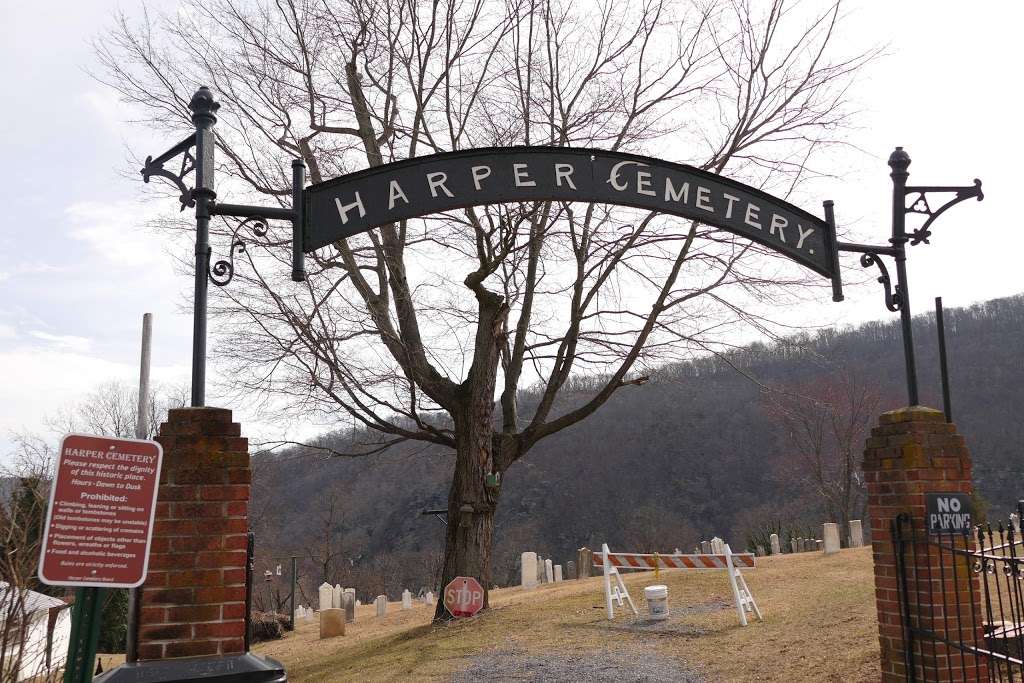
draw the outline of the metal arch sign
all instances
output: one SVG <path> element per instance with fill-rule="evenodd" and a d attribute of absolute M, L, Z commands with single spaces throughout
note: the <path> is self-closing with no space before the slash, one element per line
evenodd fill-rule
<path fill-rule="evenodd" d="M 700 221 L 750 239 L 780 253 L 823 276 L 838 282 L 837 244 L 833 225 L 783 200 L 736 181 L 689 166 L 636 155 L 591 149 L 550 147 L 512 147 L 472 149 L 409 159 L 360 171 L 308 187 L 303 192 L 304 218 L 302 251 L 308 252 L 387 223 L 478 205 L 542 201 L 589 202 L 629 206 Z"/>

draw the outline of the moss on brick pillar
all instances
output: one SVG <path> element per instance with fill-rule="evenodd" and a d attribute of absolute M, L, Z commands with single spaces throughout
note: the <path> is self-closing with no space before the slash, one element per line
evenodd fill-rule
<path fill-rule="evenodd" d="M 891 528 L 893 521 L 900 513 L 908 513 L 919 538 L 925 534 L 926 494 L 931 492 L 972 493 L 971 459 L 963 437 L 957 434 L 955 426 L 946 422 L 942 411 L 919 406 L 884 413 L 865 444 L 863 467 L 868 493 L 868 510 L 871 526 L 882 681 L 907 681 L 903 624 L 901 617 L 897 566 Z M 962 632 L 965 640 L 972 639 L 969 617 L 963 625 L 957 622 L 957 596 L 953 586 L 950 553 L 940 555 L 945 563 L 946 591 L 939 590 L 939 557 L 920 548 L 918 553 L 905 553 L 911 580 L 908 596 L 910 612 L 916 624 L 919 614 L 922 627 L 939 633 Z M 966 670 L 961 670 L 959 652 L 938 642 L 914 639 L 913 658 L 917 680 L 937 681 L 956 680 L 989 680 L 984 662 L 977 668 L 973 657 L 968 657 Z M 961 613 L 970 615 L 970 605 L 963 596 L 980 594 L 977 578 L 962 562 L 957 565 Z M 921 591 L 915 590 L 913 575 L 921 576 Z M 925 582 L 934 575 L 933 591 L 926 590 Z M 973 638 L 982 644 L 980 624 Z"/>
<path fill-rule="evenodd" d="M 241 429 L 227 409 L 203 407 L 172 409 L 156 440 L 163 446 L 164 454 L 148 577 L 143 587 L 139 625 L 139 660 L 149 660 L 188 656 L 244 653 L 245 575 L 249 496 L 251 479 L 247 439 L 241 437 Z"/>

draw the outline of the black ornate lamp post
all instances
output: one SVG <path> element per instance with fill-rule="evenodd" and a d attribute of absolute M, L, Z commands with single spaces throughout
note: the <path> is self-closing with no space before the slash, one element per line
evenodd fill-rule
<path fill-rule="evenodd" d="M 301 234 L 302 216 L 302 194 L 305 181 L 305 165 L 298 159 L 292 161 L 292 209 L 217 203 L 214 178 L 214 156 L 216 140 L 213 128 L 217 121 L 216 114 L 220 106 L 209 87 L 202 86 L 194 94 L 189 104 L 196 132 L 156 158 L 148 157 L 141 172 L 145 183 L 155 176 L 166 178 L 176 185 L 181 192 L 180 200 L 182 209 L 195 206 L 196 230 L 191 403 L 195 407 L 205 406 L 207 319 L 208 282 L 223 286 L 230 282 L 234 273 L 234 256 L 245 249 L 244 242 L 237 238 L 242 226 L 252 223 L 254 235 L 261 237 L 267 233 L 266 220 L 271 219 L 291 221 L 293 229 L 293 281 L 303 281 L 305 276 Z M 244 218 L 232 236 L 228 260 L 219 260 L 211 266 L 211 249 L 209 243 L 209 222 L 213 215 L 230 216 Z M 164 164 L 179 156 L 182 160 L 180 170 L 176 174 L 164 168 Z M 195 170 L 195 188 L 189 189 L 185 183 L 185 177 Z"/>
<path fill-rule="evenodd" d="M 981 180 L 975 179 L 973 186 L 908 186 L 910 157 L 902 147 L 896 147 L 888 159 L 893 183 L 892 210 L 892 234 L 889 247 L 839 242 L 838 251 L 861 253 L 860 263 L 864 267 L 877 266 L 880 272 L 878 282 L 883 285 L 886 306 L 891 311 L 900 313 L 905 362 L 906 380 L 909 405 L 919 405 L 919 397 L 906 265 L 907 242 L 912 246 L 922 243 L 929 243 L 931 225 L 941 214 L 954 205 L 972 197 L 982 200 Z M 916 213 L 928 216 L 922 226 L 906 234 L 906 215 Z M 895 260 L 897 282 L 893 290 L 889 273 L 882 256 L 890 256 Z M 932 209 L 928 199 L 933 194 L 954 194 L 936 210 Z M 909 195 L 912 199 L 908 207 L 907 200 Z"/>

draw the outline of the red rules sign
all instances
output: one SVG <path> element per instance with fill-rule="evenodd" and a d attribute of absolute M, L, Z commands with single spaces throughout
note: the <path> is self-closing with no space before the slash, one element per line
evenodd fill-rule
<path fill-rule="evenodd" d="M 443 594 L 444 606 L 453 617 L 471 617 L 483 608 L 484 600 L 484 591 L 479 582 L 474 577 L 456 577 L 446 586 Z"/>
<path fill-rule="evenodd" d="M 163 448 L 157 442 L 70 434 L 63 438 L 51 492 L 40 558 L 39 576 L 42 582 L 51 585 L 131 588 L 142 584 L 146 575 Z"/>

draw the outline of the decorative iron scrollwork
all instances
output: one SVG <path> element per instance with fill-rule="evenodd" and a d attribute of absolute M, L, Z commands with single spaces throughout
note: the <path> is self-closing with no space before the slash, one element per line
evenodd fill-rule
<path fill-rule="evenodd" d="M 930 226 L 940 215 L 953 206 L 975 196 L 980 202 L 984 197 L 979 179 L 975 179 L 973 186 L 953 187 L 932 186 L 910 187 L 905 188 L 906 196 L 911 196 L 912 200 L 905 209 L 906 214 L 916 213 L 927 216 L 925 223 L 919 228 L 911 231 L 911 245 L 916 245 L 922 243 L 928 244 L 931 236 Z M 954 193 L 956 195 L 936 210 L 932 209 L 928 199 L 930 193 L 938 194 L 945 193 Z"/>
<path fill-rule="evenodd" d="M 232 281 L 235 270 L 234 262 L 236 254 L 240 254 L 246 251 L 246 243 L 237 237 L 242 228 L 248 224 L 252 224 L 252 231 L 255 236 L 261 238 L 266 236 L 268 231 L 267 220 L 261 217 L 251 217 L 239 222 L 232 234 L 228 259 L 221 259 L 212 264 L 208 269 L 209 280 L 214 284 L 220 287 L 226 286 Z"/>
<path fill-rule="evenodd" d="M 862 254 L 860 260 L 862 267 L 869 268 L 874 265 L 878 267 L 880 274 L 877 281 L 883 285 L 886 306 L 889 311 L 896 312 L 900 310 L 901 302 L 901 289 L 898 284 L 893 292 L 891 279 L 886 266 L 878 253 L 870 252 Z"/>
<path fill-rule="evenodd" d="M 192 196 L 192 190 L 184 182 L 185 177 L 194 171 L 196 167 L 196 160 L 190 149 L 195 145 L 195 136 L 190 136 L 176 145 L 166 152 L 155 159 L 151 156 L 147 157 L 141 172 L 144 182 L 148 183 L 151 177 L 156 176 L 165 178 L 175 185 L 180 192 L 179 200 L 182 212 L 186 207 L 195 207 L 195 200 Z M 174 173 L 164 168 L 163 164 L 181 154 L 181 165 L 178 172 Z"/>

